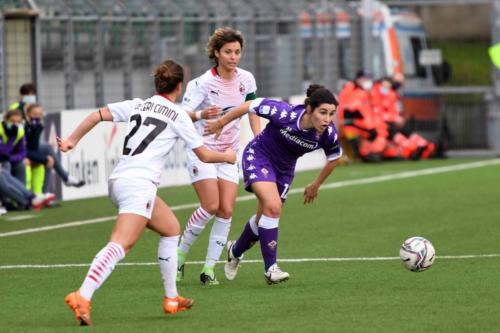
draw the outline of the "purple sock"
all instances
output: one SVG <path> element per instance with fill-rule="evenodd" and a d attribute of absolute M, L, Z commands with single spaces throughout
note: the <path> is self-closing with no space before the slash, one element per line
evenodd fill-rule
<path fill-rule="evenodd" d="M 261 250 L 265 266 L 266 273 L 270 266 L 276 263 L 277 258 L 278 232 L 278 228 L 266 229 L 267 228 L 258 227 Z"/>
<path fill-rule="evenodd" d="M 235 257 L 240 258 L 243 253 L 249 249 L 259 240 L 259 236 L 254 234 L 254 233 L 251 228 L 249 222 L 247 222 L 243 231 L 238 239 L 232 248 L 232 252 Z"/>

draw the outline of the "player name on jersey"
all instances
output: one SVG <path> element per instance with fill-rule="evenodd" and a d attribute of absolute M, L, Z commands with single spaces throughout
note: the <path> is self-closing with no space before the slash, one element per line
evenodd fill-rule
<path fill-rule="evenodd" d="M 160 114 L 168 118 L 172 121 L 174 121 L 177 119 L 178 115 L 177 111 L 174 110 L 170 108 L 166 105 L 154 103 L 150 101 L 145 101 L 142 105 L 140 104 L 138 105 L 139 111 L 144 112 L 149 112 L 149 111 Z"/>

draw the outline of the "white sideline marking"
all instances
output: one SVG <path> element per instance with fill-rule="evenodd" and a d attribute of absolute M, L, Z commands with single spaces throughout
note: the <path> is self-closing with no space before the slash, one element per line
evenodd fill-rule
<path fill-rule="evenodd" d="M 329 258 L 303 258 L 279 259 L 279 262 L 290 263 L 317 262 L 343 262 L 366 261 L 388 261 L 399 260 L 399 257 L 331 257 Z M 23 269 L 38 268 L 43 269 L 58 268 L 89 267 L 90 263 L 78 264 L 74 264 L 33 265 L 6 265 L 0 266 L 0 269 Z M 493 258 L 500 258 L 500 254 L 480 254 L 476 255 L 458 255 L 454 256 L 450 255 L 439 256 L 435 257 L 440 260 L 445 259 L 470 259 Z M 138 262 L 136 263 L 119 263 L 116 265 L 125 266 L 154 266 L 159 264 L 156 262 L 144 262 L 142 263 Z M 242 264 L 251 263 L 262 263 L 262 260 L 243 260 Z M 204 264 L 206 261 L 190 261 L 185 264 Z M 225 263 L 225 261 L 218 261 L 218 263 Z"/>
<path fill-rule="evenodd" d="M 21 215 L 10 217 L 9 217 L 4 218 L 9 221 L 16 221 L 28 219 L 31 219 L 38 216 L 35 214 L 31 214 L 33 215 Z"/>
<path fill-rule="evenodd" d="M 358 185 L 368 184 L 415 177 L 420 176 L 464 170 L 500 164 L 500 159 L 489 160 L 467 163 L 449 166 L 437 167 L 414 171 L 408 171 L 386 175 L 350 180 L 336 182 L 323 184 L 320 188 L 320 190 L 330 189 Z M 116 215 L 92 219 L 42 227 L 19 230 L 10 232 L 0 233 L 0 238 L 51 230 L 105 222 L 116 219 Z M 174 211 L 197 208 L 200 203 L 193 203 L 170 207 Z M 245 195 L 237 198 L 237 202 L 247 201 L 255 199 L 254 195 Z M 292 194 L 303 193 L 304 188 L 297 188 L 289 190 L 288 194 Z"/>

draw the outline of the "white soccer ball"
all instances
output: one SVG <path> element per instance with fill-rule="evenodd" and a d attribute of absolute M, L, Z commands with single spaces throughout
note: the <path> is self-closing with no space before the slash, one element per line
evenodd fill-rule
<path fill-rule="evenodd" d="M 404 242 L 401 246 L 400 251 L 400 258 L 402 263 L 404 267 L 411 271 L 416 272 L 420 272 L 425 270 L 431 267 L 435 259 L 436 255 L 435 250 L 433 246 L 430 241 L 422 237 L 411 237 Z"/>

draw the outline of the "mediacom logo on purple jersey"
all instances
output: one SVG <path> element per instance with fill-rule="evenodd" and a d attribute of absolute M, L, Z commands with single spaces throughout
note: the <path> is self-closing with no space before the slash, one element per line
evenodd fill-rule
<path fill-rule="evenodd" d="M 292 141 L 300 146 L 305 148 L 308 149 L 313 150 L 317 149 L 318 145 L 318 142 L 311 141 L 303 139 L 291 134 L 287 131 L 288 127 L 287 129 L 280 129 L 280 133 L 287 139 L 291 141 Z"/>

